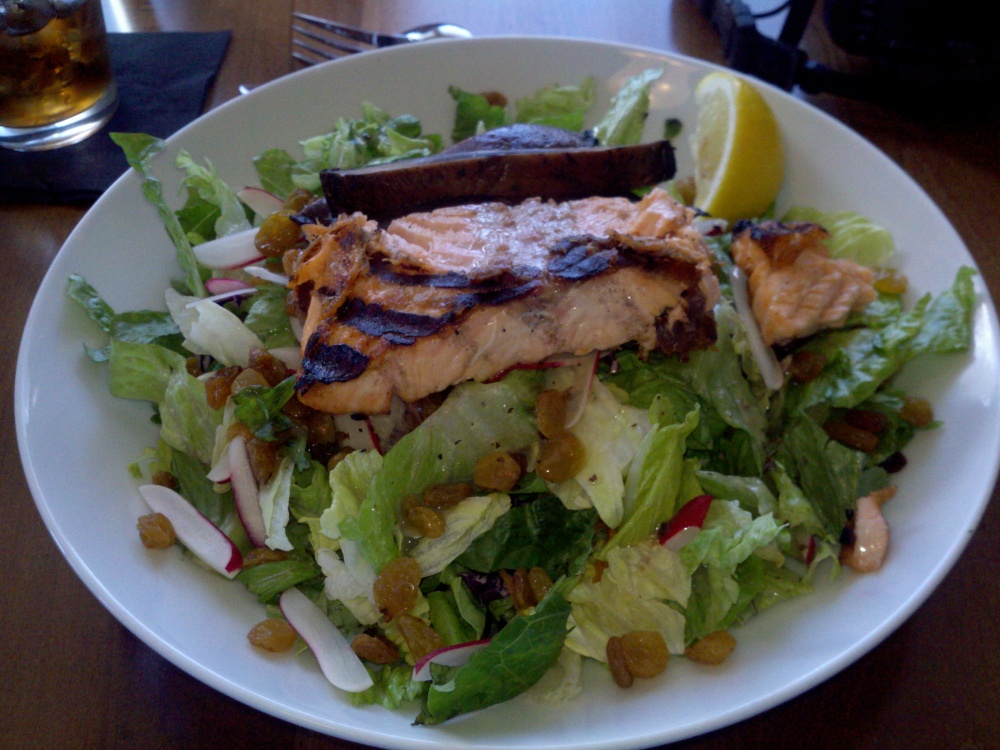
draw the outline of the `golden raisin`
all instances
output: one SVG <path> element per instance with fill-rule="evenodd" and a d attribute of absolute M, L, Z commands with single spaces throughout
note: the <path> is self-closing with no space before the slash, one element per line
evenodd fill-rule
<path fill-rule="evenodd" d="M 424 490 L 422 497 L 423 503 L 432 508 L 443 509 L 452 507 L 472 495 L 472 486 L 464 482 L 433 485 Z"/>
<path fill-rule="evenodd" d="M 476 464 L 473 475 L 473 480 L 476 485 L 484 489 L 502 492 L 509 492 L 517 485 L 522 473 L 522 468 L 514 456 L 504 451 L 494 451 L 481 458 Z"/>
<path fill-rule="evenodd" d="M 287 558 L 287 553 L 282 550 L 276 550 L 265 547 L 255 547 L 243 556 L 242 568 L 245 569 L 254 567 L 261 564 L 281 561 Z"/>
<path fill-rule="evenodd" d="M 527 579 L 535 604 L 540 603 L 544 597 L 552 587 L 553 583 L 547 572 L 542 568 L 538 566 L 534 566 L 527 571 Z"/>
<path fill-rule="evenodd" d="M 736 646 L 736 640 L 727 631 L 715 631 L 685 649 L 685 656 L 693 661 L 706 664 L 715 665 L 721 664 L 726 659 Z"/>
<path fill-rule="evenodd" d="M 404 514 L 404 520 L 411 529 L 423 536 L 431 538 L 438 538 L 443 535 L 446 529 L 446 521 L 443 515 L 436 510 L 422 505 L 416 505 L 407 509 Z"/>
<path fill-rule="evenodd" d="M 297 639 L 297 634 L 293 627 L 285 620 L 278 618 L 269 618 L 254 625 L 248 633 L 247 637 L 252 646 L 271 652 L 278 653 L 288 651 L 294 646 Z"/>
<path fill-rule="evenodd" d="M 354 450 L 349 448 L 344 448 L 333 454 L 327 461 L 327 469 L 331 470 L 352 452 Z"/>
<path fill-rule="evenodd" d="M 417 601 L 420 581 L 422 576 L 419 564 L 415 559 L 408 557 L 399 557 L 388 563 L 376 577 L 373 587 L 373 595 L 375 604 L 386 620 L 390 621 L 410 611 Z"/>
<path fill-rule="evenodd" d="M 630 631 L 621 637 L 621 646 L 629 672 L 635 677 L 644 678 L 651 678 L 660 674 L 666 669 L 670 655 L 664 639 L 658 631 Z"/>
<path fill-rule="evenodd" d="M 217 410 L 223 408 L 231 394 L 233 381 L 240 371 L 239 367 L 228 367 L 215 371 L 205 382 L 206 396 L 210 407 Z"/>
<path fill-rule="evenodd" d="M 301 228 L 289 217 L 292 212 L 288 209 L 282 209 L 265 219 L 255 237 L 254 244 L 258 251 L 267 258 L 276 258 L 281 256 L 288 250 L 297 244 L 304 237 Z"/>
<path fill-rule="evenodd" d="M 526 569 L 521 568 L 514 571 L 500 570 L 499 573 L 514 607 L 518 612 L 522 612 L 538 604 L 534 599 Z"/>
<path fill-rule="evenodd" d="M 824 424 L 823 429 L 831 439 L 844 445 L 866 453 L 874 453 L 878 447 L 878 436 L 866 430 L 855 427 L 845 422 L 832 421 Z"/>
<path fill-rule="evenodd" d="M 611 636 L 608 640 L 606 646 L 606 656 L 611 673 L 617 685 L 623 688 L 630 688 L 634 682 L 634 678 L 628 667 L 623 646 L 621 637 L 615 636 Z"/>
<path fill-rule="evenodd" d="M 571 432 L 565 432 L 555 438 L 543 441 L 540 446 L 536 469 L 538 474 L 544 479 L 551 482 L 560 482 L 568 480 L 577 474 L 583 467 L 585 455 L 585 450 L 580 440 Z"/>
<path fill-rule="evenodd" d="M 266 441 L 254 438 L 245 441 L 253 475 L 259 484 L 264 484 L 271 478 L 278 464 L 277 446 L 274 442 Z"/>
<path fill-rule="evenodd" d="M 266 350 L 259 347 L 252 347 L 249 354 L 249 367 L 259 372 L 271 387 L 276 386 L 288 376 L 288 371 L 285 363 Z"/>
<path fill-rule="evenodd" d="M 907 277 L 902 275 L 897 276 L 893 270 L 877 276 L 872 285 L 878 292 L 897 296 L 905 293 L 907 289 L 908 283 Z"/>
<path fill-rule="evenodd" d="M 889 427 L 889 420 L 887 415 L 881 412 L 872 410 L 856 409 L 849 409 L 844 412 L 844 420 L 853 427 L 877 434 L 884 432 Z"/>
<path fill-rule="evenodd" d="M 815 379 L 821 375 L 827 363 L 826 355 L 801 350 L 792 355 L 788 374 L 796 382 L 804 383 Z"/>
<path fill-rule="evenodd" d="M 314 199 L 314 195 L 309 191 L 303 188 L 296 188 L 286 199 L 284 203 L 284 208 L 294 212 L 299 212 Z"/>
<path fill-rule="evenodd" d="M 306 423 L 308 432 L 308 439 L 311 444 L 320 445 L 335 443 L 337 439 L 337 432 L 334 418 L 331 414 L 315 411 L 308 416 Z"/>
<path fill-rule="evenodd" d="M 566 428 L 569 395 L 569 391 L 545 390 L 538 394 L 535 401 L 535 411 L 538 430 L 545 438 L 553 438 L 563 433 Z"/>
<path fill-rule="evenodd" d="M 149 549 L 165 549 L 170 547 L 174 544 L 176 537 L 173 526 L 167 517 L 159 513 L 153 513 L 139 517 L 137 527 L 143 546 Z"/>
<path fill-rule="evenodd" d="M 910 425 L 916 427 L 925 427 L 931 424 L 934 420 L 934 416 L 932 408 L 928 400 L 921 397 L 907 397 L 900 412 L 900 417 Z"/>
<path fill-rule="evenodd" d="M 401 634 L 414 660 L 418 660 L 430 652 L 443 648 L 446 644 L 442 636 L 420 618 L 407 614 L 403 614 L 396 619 Z"/>
<path fill-rule="evenodd" d="M 167 471 L 157 471 L 152 474 L 151 479 L 152 483 L 158 485 L 174 489 L 177 487 L 177 481 L 173 474 Z"/>
<path fill-rule="evenodd" d="M 262 373 L 252 368 L 247 368 L 242 370 L 233 380 L 231 384 L 231 395 L 234 395 L 251 386 L 269 387 L 269 383 Z"/>
<path fill-rule="evenodd" d="M 351 647 L 355 654 L 360 658 L 376 664 L 393 664 L 399 660 L 399 651 L 395 644 L 385 638 L 365 633 L 360 633 L 352 639 Z"/>
<path fill-rule="evenodd" d="M 198 377 L 203 374 L 201 363 L 201 358 L 197 356 L 189 356 L 185 362 L 185 370 L 193 377 Z"/>

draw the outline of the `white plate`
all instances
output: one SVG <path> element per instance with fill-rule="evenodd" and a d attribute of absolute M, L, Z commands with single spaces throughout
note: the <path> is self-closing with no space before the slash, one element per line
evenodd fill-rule
<path fill-rule="evenodd" d="M 146 511 L 125 467 L 156 435 L 147 405 L 116 400 L 108 395 L 105 369 L 84 357 L 82 342 L 104 343 L 64 293 L 67 276 L 81 272 L 119 311 L 156 306 L 175 269 L 173 250 L 152 208 L 143 200 L 135 174 L 120 178 L 83 219 L 53 263 L 39 291 L 24 333 L 15 382 L 17 430 L 27 477 L 47 527 L 77 573 L 114 616 L 159 654 L 206 683 L 253 707 L 303 726 L 359 742 L 386 747 L 629 748 L 665 743 L 734 723 L 799 694 L 851 663 L 881 641 L 924 601 L 957 559 L 991 495 L 1000 454 L 1000 385 L 997 316 L 980 281 L 972 353 L 922 363 L 917 391 L 931 398 L 944 428 L 920 435 L 908 452 L 910 467 L 900 475 L 901 492 L 886 508 L 894 540 L 888 564 L 879 574 L 822 582 L 816 595 L 771 608 L 737 632 L 739 648 L 724 667 L 700 669 L 678 658 L 661 680 L 643 681 L 630 691 L 615 689 L 605 670 L 589 670 L 584 697 L 568 707 L 554 709 L 523 698 L 434 728 L 410 726 L 414 712 L 353 707 L 326 682 L 309 655 L 270 658 L 252 650 L 244 635 L 263 613 L 249 593 L 172 554 L 150 554 L 138 544 L 134 519 Z M 597 113 L 626 78 L 650 66 L 663 66 L 666 74 L 654 86 L 646 138 L 659 137 L 665 116 L 693 123 L 692 88 L 710 66 L 654 51 L 581 41 L 533 39 L 449 41 L 357 56 L 289 76 L 219 108 L 178 133 L 158 163 L 168 199 L 178 199 L 173 154 L 182 147 L 199 159 L 207 155 L 234 187 L 255 182 L 251 158 L 265 147 L 283 146 L 297 154 L 297 140 L 329 130 L 338 116 L 357 116 L 362 100 L 422 118 L 427 132 L 449 133 L 453 108 L 446 86 L 502 91 L 512 98 L 552 83 L 576 83 L 589 74 L 599 79 Z M 761 85 L 782 126 L 790 168 L 780 202 L 861 211 L 887 226 L 897 238 L 900 265 L 916 290 L 939 291 L 949 285 L 958 266 L 974 262 L 947 220 L 910 178 L 874 147 L 838 123 L 788 95 Z M 690 158 L 685 145 L 679 148 L 679 172 L 689 173 Z"/>

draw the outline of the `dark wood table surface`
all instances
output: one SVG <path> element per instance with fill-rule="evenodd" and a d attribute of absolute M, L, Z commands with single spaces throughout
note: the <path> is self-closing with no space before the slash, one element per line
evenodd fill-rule
<path fill-rule="evenodd" d="M 0 608 L 0 748 L 351 748 L 359 746 L 292 725 L 245 706 L 200 683 L 151 651 L 111 616 L 78 579 L 55 546 L 35 508 L 22 472 L 12 415 L 14 367 L 23 326 L 35 292 L 52 259 L 87 207 L 0 203 L 0 255 L 10 261 L 0 280 L 0 297 L 7 312 L 0 333 L 4 361 L 0 487 Z M 733 726 L 677 744 L 685 748 L 953 748 L 965 750 L 1000 748 L 1000 569 L 1000 506 L 995 495 L 960 561 L 922 608 L 878 647 L 833 678 L 785 704 Z M 239 84 L 265 82 L 293 70 L 287 30 L 292 9 L 317 12 L 339 20 L 388 32 L 440 18 L 465 25 L 478 35 L 514 34 L 578 36 L 638 44 L 722 62 L 719 39 L 691 0 L 641 0 L 609 2 L 537 0 L 418 1 L 299 0 L 123 0 L 115 25 L 123 30 L 231 30 L 233 39 L 209 100 L 209 108 L 238 95 Z M 933 106 L 905 112 L 885 106 L 821 96 L 810 100 L 861 133 L 889 155 L 938 203 L 969 247 L 994 298 L 1000 293 L 1000 129 L 997 111 Z M 844 63 L 813 18 L 804 43 L 814 56 Z"/>

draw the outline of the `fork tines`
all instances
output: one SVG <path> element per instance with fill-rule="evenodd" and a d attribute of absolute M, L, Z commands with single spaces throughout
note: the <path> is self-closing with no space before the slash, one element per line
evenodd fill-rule
<path fill-rule="evenodd" d="M 295 11 L 293 17 L 297 23 L 292 24 L 292 57 L 305 64 L 310 65 L 330 59 L 336 59 L 346 54 L 352 54 L 398 43 L 406 39 L 387 34 L 381 34 Z"/>

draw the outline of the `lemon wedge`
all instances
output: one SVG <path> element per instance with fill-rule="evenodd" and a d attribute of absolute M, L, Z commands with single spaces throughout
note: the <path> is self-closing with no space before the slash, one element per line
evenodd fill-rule
<path fill-rule="evenodd" d="M 772 110 L 757 90 L 743 79 L 726 72 L 713 72 L 701 79 L 695 90 L 697 121 L 691 144 L 695 166 L 695 206 L 712 216 L 730 221 L 761 216 L 774 201 L 784 177 L 784 161 L 780 131 Z"/>

